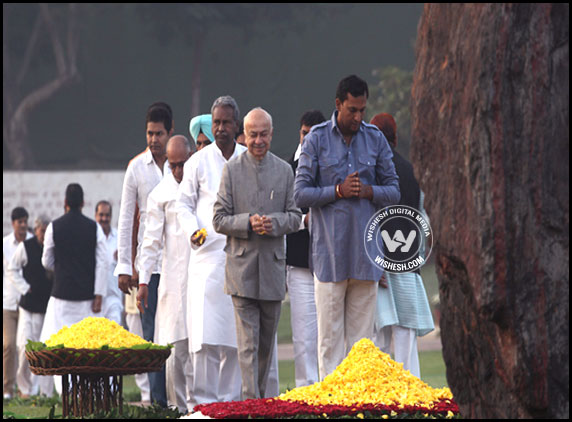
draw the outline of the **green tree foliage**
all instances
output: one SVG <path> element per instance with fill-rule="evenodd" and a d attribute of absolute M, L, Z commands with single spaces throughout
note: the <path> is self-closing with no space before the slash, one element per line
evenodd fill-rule
<path fill-rule="evenodd" d="M 397 151 L 406 158 L 408 158 L 411 140 L 411 122 L 410 103 L 413 72 L 401 69 L 394 66 L 388 66 L 373 70 L 372 74 L 377 80 L 376 84 L 371 84 L 369 88 L 370 93 L 368 103 L 367 121 L 370 121 L 372 117 L 379 113 L 389 113 L 394 117 L 397 127 Z"/>

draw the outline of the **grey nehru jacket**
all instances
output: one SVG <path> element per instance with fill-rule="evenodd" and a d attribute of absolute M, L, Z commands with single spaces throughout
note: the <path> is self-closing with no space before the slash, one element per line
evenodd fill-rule
<path fill-rule="evenodd" d="M 259 163 L 248 151 L 227 163 L 224 167 L 220 187 L 214 207 L 213 226 L 216 231 L 227 235 L 227 241 L 224 249 L 227 255 L 226 264 L 225 293 L 235 296 L 254 299 L 280 301 L 285 298 L 286 262 L 284 235 L 297 231 L 301 223 L 302 213 L 293 200 L 294 176 L 290 165 L 269 151 Z M 250 228 L 249 217 L 253 214 L 266 215 L 272 218 L 274 232 L 264 235 L 255 234 Z"/>

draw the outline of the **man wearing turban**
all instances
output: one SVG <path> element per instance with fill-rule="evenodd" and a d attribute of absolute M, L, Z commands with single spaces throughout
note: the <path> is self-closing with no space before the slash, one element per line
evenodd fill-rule
<path fill-rule="evenodd" d="M 197 150 L 199 150 L 215 141 L 212 131 L 212 114 L 206 114 L 197 116 L 191 119 L 189 129 L 192 137 L 196 143 L 197 147 Z"/>

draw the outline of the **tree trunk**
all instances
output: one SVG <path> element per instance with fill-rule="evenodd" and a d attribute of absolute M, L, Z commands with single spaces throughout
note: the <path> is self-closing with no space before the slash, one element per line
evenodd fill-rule
<path fill-rule="evenodd" d="M 569 4 L 426 4 L 419 26 L 416 50 L 417 59 L 412 90 L 412 161 L 424 192 L 433 230 L 440 288 L 442 342 L 448 382 L 464 417 L 472 418 L 569 418 L 569 227 Z"/>
<path fill-rule="evenodd" d="M 42 3 L 39 7 L 39 14 L 30 36 L 20 71 L 16 73 L 10 66 L 11 63 L 6 32 L 7 17 L 5 12 L 3 17 L 4 27 L 3 54 L 4 59 L 3 92 L 4 111 L 3 134 L 3 142 L 8 152 L 12 169 L 35 168 L 34 156 L 28 140 L 28 121 L 31 114 L 38 106 L 49 99 L 65 86 L 78 80 L 79 76 L 76 63 L 79 35 L 77 11 L 77 6 L 72 3 L 68 5 L 67 32 L 65 48 L 59 37 L 56 24 L 50 11 L 48 4 Z M 30 61 L 34 53 L 42 22 L 46 28 L 52 45 L 57 73 L 53 80 L 47 82 L 41 87 L 26 94 L 22 95 L 19 88 L 28 71 Z"/>

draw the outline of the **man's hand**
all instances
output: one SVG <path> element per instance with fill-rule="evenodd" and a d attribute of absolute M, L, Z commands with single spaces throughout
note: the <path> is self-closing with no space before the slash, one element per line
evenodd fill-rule
<path fill-rule="evenodd" d="M 100 295 L 95 295 L 95 296 L 92 303 L 92 310 L 94 313 L 98 313 L 101 312 L 102 306 L 102 296 Z"/>
<path fill-rule="evenodd" d="M 203 245 L 206 239 L 206 232 L 205 228 L 200 230 L 196 230 L 193 234 L 190 239 L 191 243 L 196 246 L 199 247 Z"/>
<path fill-rule="evenodd" d="M 307 229 L 308 228 L 309 220 L 309 212 L 305 215 L 304 220 L 304 225 Z"/>
<path fill-rule="evenodd" d="M 273 229 L 273 227 L 272 218 L 269 217 L 265 215 L 261 216 L 263 228 L 263 233 L 261 234 L 267 234 L 272 233 Z"/>
<path fill-rule="evenodd" d="M 371 185 L 369 185 L 361 184 L 359 195 L 359 199 L 364 199 L 373 200 L 373 190 Z"/>
<path fill-rule="evenodd" d="M 140 284 L 139 287 L 137 295 L 137 307 L 141 313 L 142 314 L 144 314 L 144 308 L 148 308 L 148 286 L 145 284 Z"/>
<path fill-rule="evenodd" d="M 349 174 L 344 181 L 340 186 L 340 193 L 342 198 L 349 198 L 358 197 L 360 193 L 361 183 L 359 178 L 357 170 L 356 172 Z"/>
<path fill-rule="evenodd" d="M 118 286 L 120 290 L 124 293 L 129 295 L 130 294 L 129 289 L 131 286 L 132 281 L 132 277 L 130 275 L 124 274 L 120 274 L 118 277 Z"/>
<path fill-rule="evenodd" d="M 264 219 L 267 217 L 256 214 L 251 216 L 250 216 L 249 220 L 253 231 L 257 234 L 262 235 L 266 234 L 266 227 L 268 226 L 268 222 Z M 270 222 L 270 230 L 271 228 L 271 220 Z"/>
<path fill-rule="evenodd" d="M 132 273 L 133 271 L 133 275 L 131 277 L 130 287 L 137 288 L 139 284 L 139 273 L 133 267 Z"/>
<path fill-rule="evenodd" d="M 379 281 L 379 285 L 383 288 L 388 288 L 388 284 L 385 273 L 384 272 Z"/>

